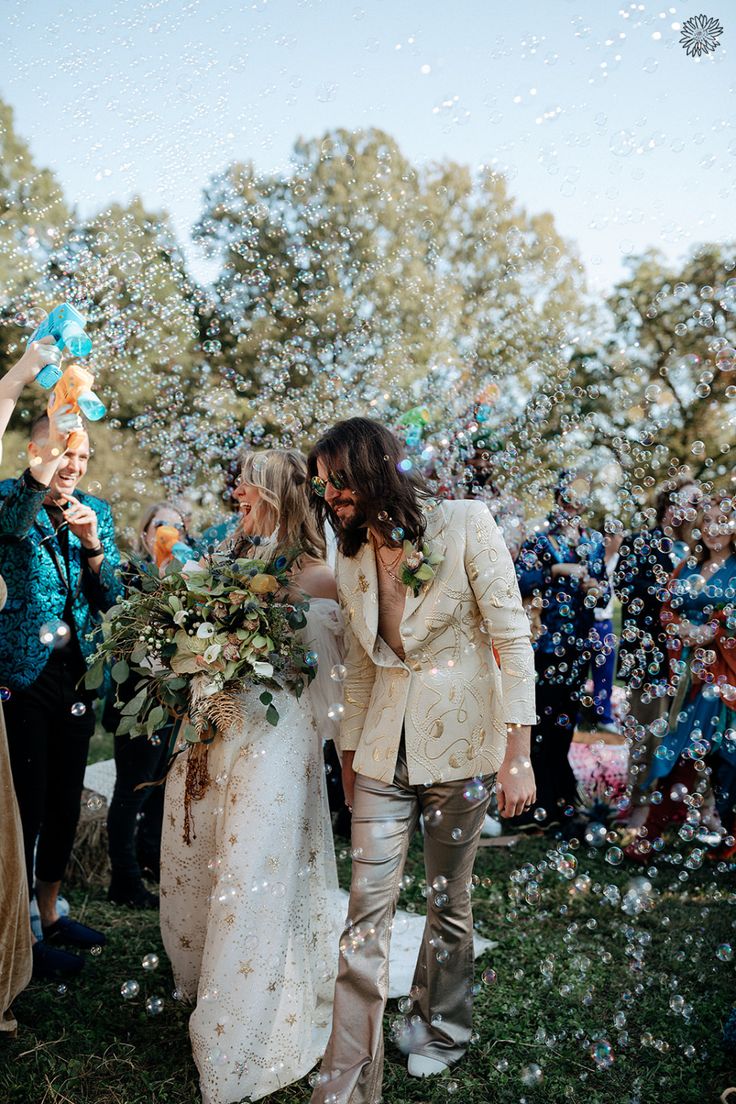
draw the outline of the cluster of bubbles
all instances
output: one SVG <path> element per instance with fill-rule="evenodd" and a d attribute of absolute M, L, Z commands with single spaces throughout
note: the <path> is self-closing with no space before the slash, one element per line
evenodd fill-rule
<path fill-rule="evenodd" d="M 111 414 L 97 434 L 111 443 L 112 463 L 102 484 L 91 479 L 88 489 L 109 499 L 128 523 L 162 480 L 168 492 L 189 492 L 202 520 L 223 513 L 220 487 L 210 488 L 211 472 L 230 467 L 244 440 L 252 446 L 306 444 L 343 414 L 369 413 L 402 432 L 408 449 L 399 471 L 424 473 L 438 494 L 474 494 L 490 504 L 512 549 L 543 526 L 558 468 L 581 461 L 593 474 L 592 505 L 633 528 L 649 521 L 656 486 L 688 474 L 706 491 L 733 482 L 733 429 L 736 416 L 735 257 L 727 247 L 700 246 L 676 268 L 650 258 L 632 266 L 631 284 L 601 313 L 584 297 L 577 259 L 549 221 L 528 216 L 508 192 L 513 173 L 484 169 L 463 188 L 452 166 L 418 170 L 383 134 L 337 132 L 299 146 L 290 175 L 267 175 L 244 166 L 228 168 L 213 182 L 194 235 L 219 262 L 217 286 L 198 287 L 167 224 L 134 203 L 79 222 L 63 213 L 63 197 L 51 193 L 42 204 L 36 174 L 25 185 L 28 212 L 0 251 L 14 257 L 18 239 L 38 277 L 8 288 L 2 335 L 13 357 L 52 301 L 68 298 L 86 313 L 95 345 L 92 363 Z M 525 863 L 510 877 L 506 917 L 540 915 L 550 901 L 552 885 L 565 887 L 568 909 L 590 900 L 619 916 L 633 974 L 643 976 L 649 942 L 636 925 L 655 920 L 667 877 L 680 893 L 703 864 L 710 836 L 696 795 L 678 783 L 662 790 L 687 812 L 673 844 L 643 840 L 643 876 L 623 879 L 621 836 L 599 819 L 534 863 Z M 644 33 L 655 45 L 672 27 L 673 8 L 657 15 L 636 3 L 620 10 L 620 25 L 599 43 L 582 15 L 567 29 L 584 50 L 605 54 L 589 84 L 605 81 L 621 66 L 625 38 Z M 601 113 L 594 119 L 618 173 L 654 159 L 671 140 L 643 118 L 621 127 Z M 537 81 L 521 86 L 510 101 L 551 132 L 563 108 L 539 103 Z M 540 162 L 568 198 L 580 186 L 575 165 L 561 165 L 563 150 L 552 142 L 540 150 Z M 468 123 L 472 113 L 455 91 L 437 92 L 430 109 L 444 127 Z M 51 650 L 69 643 L 69 625 L 55 619 L 39 626 L 40 643 Z M 213 869 L 213 898 L 228 905 L 242 890 L 231 874 Z M 586 1051 L 600 1072 L 614 1063 L 613 1044 L 602 1037 L 586 1040 Z M 551 69 L 559 58 L 540 35 L 527 35 L 521 47 Z M 345 957 L 358 953 L 376 933 L 353 926 L 339 948 Z M 336 690 L 326 715 L 339 722 L 345 667 L 337 664 L 330 672 Z M 448 906 L 447 880 L 438 875 L 426 891 L 437 910 Z M 524 1065 L 521 1083 L 532 1090 L 545 1079 L 541 1063 Z M 732 944 L 720 941 L 709 955 L 723 969 L 733 962 Z M 486 799 L 484 783 L 473 779 L 463 791 L 470 806 Z M 334 99 L 340 89 L 326 78 L 314 90 L 320 103 Z M 470 230 L 467 253 L 458 254 L 456 228 L 464 218 Z M 671 1013 L 684 1016 L 689 1002 L 677 991 L 668 998 Z M 132 979 L 120 986 L 123 1000 L 138 998 L 141 985 Z M 23 424 L 41 409 L 38 396 L 18 411 Z M 254 883 L 250 892 L 283 894 L 282 884 Z M 706 739 L 693 746 L 697 769 L 705 768 Z M 714 662 L 707 648 L 691 660 L 703 671 Z M 146 1012 L 158 1016 L 164 998 L 146 996 Z M 426 827 L 441 826 L 442 811 L 429 808 Z M 132 466 L 123 462 L 132 438 L 140 449 Z M 560 613 L 569 617 L 572 595 L 560 592 Z M 584 146 L 590 136 L 569 132 L 566 144 Z M 480 976 L 484 988 L 498 985 L 490 966 Z M 81 700 L 71 704 L 71 715 L 82 718 L 89 707 Z M 714 864 L 714 878 L 732 874 L 728 862 Z M 661 63 L 652 55 L 643 64 L 651 78 Z M 149 953 L 140 968 L 154 972 L 159 958 Z M 650 726 L 655 739 L 666 735 L 664 719 Z M 566 934 L 571 947 L 582 932 L 572 922 Z M 643 733 L 627 732 L 634 756 Z M 644 1044 L 662 1052 L 664 1041 L 651 1035 Z M 494 126 L 502 113 L 495 102 L 487 107 Z M 447 962 L 448 948 L 435 944 L 437 962 Z M 661 744 L 654 753 L 660 763 L 673 753 Z M 218 1066 L 228 1055 L 213 1050 L 209 1061 Z M 424 60 L 415 69 L 428 78 L 433 67 Z M 582 956 L 575 962 L 578 975 L 590 972 Z M 87 806 L 97 812 L 103 800 L 93 794 Z M 713 687 L 727 703 L 733 688 Z M 537 808 L 533 818 L 543 825 L 548 812 Z M 350 197 L 348 210 L 337 205 L 340 193 Z M 399 543 L 405 535 L 397 525 L 390 536 Z M 619 223 L 638 215 L 612 215 Z M 435 676 L 451 677 L 445 664 Z"/>

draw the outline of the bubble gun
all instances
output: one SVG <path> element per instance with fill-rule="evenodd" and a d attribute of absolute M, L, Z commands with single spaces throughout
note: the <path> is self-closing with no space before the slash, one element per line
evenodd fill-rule
<path fill-rule="evenodd" d="M 73 363 L 65 369 L 51 394 L 47 408 L 49 418 L 63 406 L 68 404 L 71 408 L 70 413 L 79 413 L 91 421 L 98 421 L 106 414 L 106 407 L 92 390 L 93 378 L 91 372 L 79 365 Z M 82 442 L 79 433 L 75 431 L 69 435 L 67 448 L 76 448 Z"/>
<path fill-rule="evenodd" d="M 154 539 L 154 557 L 156 565 L 159 569 L 166 565 L 173 557 L 184 563 L 192 559 L 192 550 L 188 545 L 181 541 L 179 531 L 174 526 L 160 525 L 156 531 Z"/>
<path fill-rule="evenodd" d="M 92 350 L 92 341 L 85 331 L 86 319 L 69 303 L 57 305 L 30 337 L 29 342 L 37 341 L 49 335 L 53 337 L 59 349 L 64 350 L 76 358 L 86 358 Z M 53 387 L 60 380 L 62 372 L 55 364 L 48 364 L 41 369 L 36 378 L 37 382 L 46 389 Z"/>

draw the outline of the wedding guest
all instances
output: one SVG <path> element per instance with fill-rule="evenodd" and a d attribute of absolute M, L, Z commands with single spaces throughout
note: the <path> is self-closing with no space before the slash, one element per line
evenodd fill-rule
<path fill-rule="evenodd" d="M 667 660 L 666 635 L 661 620 L 662 604 L 668 597 L 667 584 L 676 564 L 674 544 L 678 530 L 673 524 L 674 498 L 678 492 L 667 486 L 658 491 L 650 518 L 650 526 L 627 534 L 619 550 L 619 560 L 614 573 L 614 587 L 621 603 L 622 618 L 618 657 L 618 675 L 627 687 L 627 717 L 625 728 L 631 740 L 628 771 L 631 811 L 629 822 L 633 825 L 642 821 L 647 800 L 643 783 L 649 772 L 656 727 L 667 706 Z"/>
<path fill-rule="evenodd" d="M 137 909 L 158 908 L 159 898 L 144 885 L 143 872 L 157 882 L 159 877 L 164 785 L 139 786 L 156 782 L 164 777 L 173 727 L 168 723 L 151 737 L 116 734 L 114 740 L 116 779 L 107 819 L 108 843 L 111 868 L 111 881 L 108 892 L 109 902 Z M 154 559 L 154 547 L 157 533 L 164 526 L 176 529 L 183 544 L 190 541 L 185 519 L 177 507 L 167 502 L 157 502 L 146 508 L 140 523 L 137 551 L 140 560 L 152 570 L 158 571 Z M 108 698 L 102 721 L 108 730 L 116 732 L 121 715 L 114 704 L 115 697 L 123 704 L 134 697 L 137 675 L 133 675 Z M 126 585 L 139 586 L 139 574 L 129 565 L 121 570 L 121 577 Z"/>
<path fill-rule="evenodd" d="M 24 857 L 22 829 L 12 778 L 2 707 L 0 700 L 0 866 L 2 890 L 0 897 L 0 1033 L 15 1034 L 17 1024 L 11 1010 L 12 1003 L 31 978 L 32 960 L 28 888 Z M 2 438 L 23 388 L 34 380 L 40 370 L 48 363 L 59 361 L 52 337 L 29 344 L 19 360 L 0 381 L 0 460 L 2 456 Z M 5 605 L 8 590 L 0 574 L 0 611 Z M 8 690 L 4 688 L 1 698 Z"/>
<path fill-rule="evenodd" d="M 90 454 L 89 439 L 78 418 L 65 413 L 50 420 L 45 414 L 33 423 L 28 449 L 30 465 L 18 479 L 0 482 L 0 568 L 7 584 L 8 598 L 0 641 L 0 681 L 11 693 L 5 707 L 11 765 L 23 830 L 27 881 L 35 889 L 44 940 L 34 945 L 34 972 L 39 975 L 81 969 L 84 960 L 68 953 L 63 959 L 51 952 L 61 944 L 85 949 L 105 942 L 105 935 L 57 912 L 60 884 L 73 847 L 89 744 L 95 723 L 92 695 L 79 683 L 86 671 L 86 657 L 92 653 L 100 613 L 112 604 L 120 590 L 115 571 L 119 562 L 109 505 L 98 498 L 77 491 L 77 485 L 86 472 Z"/>
<path fill-rule="evenodd" d="M 602 534 L 585 526 L 582 519 L 589 493 L 589 480 L 564 470 L 554 491 L 554 507 L 545 530 L 524 542 L 515 566 L 521 594 L 541 602 L 539 634 L 534 643 L 536 675 L 536 707 L 538 719 L 532 735 L 531 757 L 537 783 L 537 809 L 516 819 L 512 826 L 518 829 L 541 827 L 550 828 L 561 823 L 563 816 L 573 817 L 577 794 L 575 778 L 568 757 L 585 680 L 593 651 L 594 609 L 609 602 Z"/>
<path fill-rule="evenodd" d="M 619 552 L 623 539 L 623 526 L 613 518 L 607 518 L 604 527 L 604 558 L 609 597 L 606 605 L 594 607 L 594 625 L 591 634 L 591 645 L 593 649 L 592 674 L 593 678 L 593 697 L 595 716 L 595 726 L 598 731 L 617 734 L 619 730 L 612 711 L 612 694 L 616 661 L 616 638 L 613 631 L 614 597 L 613 579 L 619 559 Z"/>
<path fill-rule="evenodd" d="M 316 505 L 337 531 L 337 589 L 346 616 L 345 705 L 339 736 L 345 797 L 352 810 L 353 867 L 347 927 L 342 938 L 331 1033 L 312 1103 L 372 1104 L 381 1097 L 384 1056 L 382 1023 L 387 997 L 387 966 L 391 925 L 408 847 L 420 815 L 425 819 L 424 852 L 429 891 L 426 926 L 412 985 L 413 1013 L 405 1045 L 410 1075 L 421 1077 L 442 1073 L 464 1055 L 471 1033 L 473 929 L 469 888 L 476 851 L 494 777 L 502 814 L 512 815 L 533 803 L 534 781 L 529 759 L 529 727 L 534 719 L 533 656 L 512 562 L 489 511 L 481 502 L 430 500 L 424 480 L 410 468 L 398 439 L 378 422 L 354 417 L 327 431 L 310 452 L 308 466 Z"/>
<path fill-rule="evenodd" d="M 650 861 L 651 841 L 661 835 L 667 824 L 685 819 L 685 801 L 698 787 L 698 780 L 710 772 L 718 812 L 724 832 L 732 834 L 735 828 L 736 792 L 736 618 L 733 605 L 736 592 L 736 518 L 732 498 L 724 496 L 705 501 L 701 506 L 699 543 L 695 545 L 691 559 L 679 565 L 669 585 L 670 599 L 663 608 L 662 619 L 669 640 L 670 667 L 675 693 L 670 711 L 668 731 L 654 753 L 649 781 L 661 787 L 665 778 L 661 803 L 651 806 L 637 839 L 625 850 L 628 857 L 641 862 Z"/>

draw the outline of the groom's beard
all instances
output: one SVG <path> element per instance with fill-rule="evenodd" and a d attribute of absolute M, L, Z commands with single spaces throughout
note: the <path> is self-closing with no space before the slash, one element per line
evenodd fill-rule
<path fill-rule="evenodd" d="M 338 500 L 330 506 L 330 518 L 333 528 L 337 533 L 344 532 L 354 532 L 366 528 L 368 524 L 364 511 L 356 500 L 350 499 L 342 503 Z M 339 515 L 333 508 L 342 506 L 347 507 Z"/>

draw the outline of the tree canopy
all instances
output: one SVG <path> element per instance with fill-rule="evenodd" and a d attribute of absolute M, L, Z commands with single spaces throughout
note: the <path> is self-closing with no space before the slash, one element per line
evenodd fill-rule
<path fill-rule="evenodd" d="M 549 213 L 529 213 L 513 198 L 503 174 L 446 161 L 416 166 L 382 130 L 336 131 L 295 143 L 289 173 L 263 174 L 248 160 L 229 165 L 207 185 L 193 238 L 219 265 L 213 287 L 200 287 L 192 277 L 165 212 L 148 211 L 139 197 L 84 218 L 65 199 L 51 171 L 37 168 L 27 143 L 15 133 L 11 108 L 0 102 L 0 369 L 6 370 L 45 311 L 67 298 L 87 314 L 94 347 L 90 362 L 110 415 L 93 433 L 96 455 L 89 474 L 128 526 L 144 501 L 186 491 L 204 519 L 223 511 L 224 474 L 240 448 L 277 443 L 304 446 L 337 418 L 362 411 L 395 424 L 414 420 L 416 439 L 432 446 L 437 471 L 457 470 L 474 440 L 483 439 L 497 484 L 538 509 L 561 466 L 583 465 L 597 476 L 601 505 L 631 511 L 651 497 L 654 484 L 687 465 L 703 479 L 728 480 L 736 401 L 736 354 L 732 348 L 736 287 L 733 246 L 706 244 L 676 266 L 654 251 L 629 260 L 629 272 L 602 304 L 590 297 L 574 244 L 562 240 Z M 46 402 L 40 390 L 29 389 L 15 416 L 3 473 L 18 472 L 27 423 Z"/>

